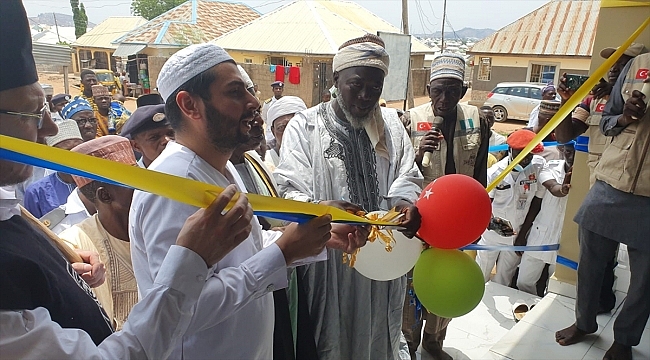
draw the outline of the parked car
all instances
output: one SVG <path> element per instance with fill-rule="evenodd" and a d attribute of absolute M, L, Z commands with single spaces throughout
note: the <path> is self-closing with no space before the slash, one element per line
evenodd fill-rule
<path fill-rule="evenodd" d="M 532 110 L 542 101 L 542 89 L 547 85 L 542 83 L 512 82 L 504 82 L 497 85 L 488 95 L 484 105 L 492 107 L 495 115 L 495 121 L 502 122 L 508 119 L 524 120 L 528 121 Z"/>

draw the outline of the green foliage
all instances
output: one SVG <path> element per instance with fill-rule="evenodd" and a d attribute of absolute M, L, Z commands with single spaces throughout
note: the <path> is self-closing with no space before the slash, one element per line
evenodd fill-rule
<path fill-rule="evenodd" d="M 77 39 L 84 34 L 85 34 L 87 30 L 88 20 L 83 3 L 79 4 L 79 0 L 70 0 L 70 2 L 73 14 L 73 19 L 75 27 L 75 35 Z"/>
<path fill-rule="evenodd" d="M 134 15 L 139 15 L 149 20 L 150 20 L 179 5 L 187 1 L 188 0 L 132 0 L 131 6 L 131 10 Z"/>

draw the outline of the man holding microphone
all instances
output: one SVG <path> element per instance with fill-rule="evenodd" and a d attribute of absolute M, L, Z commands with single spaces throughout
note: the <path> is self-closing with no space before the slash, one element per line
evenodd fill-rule
<path fill-rule="evenodd" d="M 480 120 L 479 111 L 475 106 L 458 103 L 468 89 L 463 83 L 464 78 L 465 62 L 461 56 L 454 54 L 440 54 L 432 62 L 429 84 L 427 88 L 431 101 L 407 111 L 403 117 L 403 121 L 410 135 L 416 154 L 415 160 L 424 177 L 424 186 L 442 176 L 449 174 L 462 174 L 473 177 L 483 185 L 487 186 L 487 162 L 490 132 L 487 122 Z M 442 350 L 442 343 L 445 337 L 447 326 L 451 319 L 442 318 L 425 311 L 423 317 L 427 320 L 422 347 L 436 359 L 451 360 L 450 356 Z M 412 297 L 407 294 L 403 314 L 402 330 L 407 340 L 411 357 L 415 359 L 415 353 L 419 345 L 422 323 L 415 316 L 415 306 L 412 302 Z M 408 292 L 412 289 L 410 272 Z"/>

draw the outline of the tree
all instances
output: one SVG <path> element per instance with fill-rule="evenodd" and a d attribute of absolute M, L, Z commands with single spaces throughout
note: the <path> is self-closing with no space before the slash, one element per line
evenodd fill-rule
<path fill-rule="evenodd" d="M 79 4 L 79 0 L 69 0 L 72 8 L 74 25 L 75 25 L 75 35 L 77 39 L 84 34 L 85 34 L 87 30 L 88 20 L 83 3 Z"/>
<path fill-rule="evenodd" d="M 134 15 L 139 15 L 149 20 L 150 20 L 179 5 L 187 1 L 188 0 L 132 0 L 131 10 Z"/>

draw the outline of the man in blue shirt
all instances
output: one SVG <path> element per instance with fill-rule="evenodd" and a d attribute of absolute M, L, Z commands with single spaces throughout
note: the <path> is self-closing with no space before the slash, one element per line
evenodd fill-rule
<path fill-rule="evenodd" d="M 35 216 L 39 218 L 61 205 L 66 203 L 68 197 L 76 186 L 70 174 L 55 172 L 31 184 L 26 189 L 24 197 L 24 205 L 26 209 Z M 58 133 L 54 136 L 45 138 L 47 145 L 67 150 L 69 150 L 83 142 L 77 123 L 73 120 L 65 120 L 57 122 L 58 128 Z"/>

